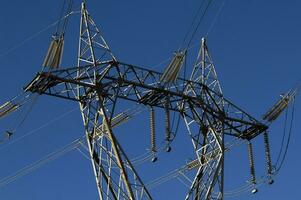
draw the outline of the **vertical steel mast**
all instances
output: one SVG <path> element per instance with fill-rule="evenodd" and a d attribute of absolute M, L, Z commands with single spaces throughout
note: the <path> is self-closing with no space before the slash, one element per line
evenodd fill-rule
<path fill-rule="evenodd" d="M 223 162 L 224 152 L 223 129 L 224 131 L 223 123 L 223 119 L 214 118 L 201 108 L 189 106 L 185 109 L 192 113 L 193 118 L 186 117 L 188 115 L 183 115 L 189 133 L 191 137 L 195 152 L 201 164 L 195 176 L 189 192 L 186 197 L 186 200 L 190 199 L 192 200 L 211 199 L 213 195 L 217 199 L 223 199 Z M 191 75 L 190 80 L 197 83 L 201 83 L 209 88 L 204 87 L 199 90 L 196 90 L 192 87 L 187 89 L 186 94 L 190 94 L 198 97 L 206 101 L 209 105 L 216 106 L 222 113 L 224 104 L 222 91 L 217 76 L 206 42 L 205 38 L 202 38 L 201 47 L 199 51 L 198 56 Z M 208 90 L 206 92 L 201 90 Z"/>
<path fill-rule="evenodd" d="M 82 3 L 81 11 L 80 34 L 78 57 L 78 64 L 77 79 L 88 78 L 86 83 L 96 86 L 94 91 L 88 91 L 79 85 L 77 88 L 77 97 L 80 101 L 80 107 L 84 123 L 89 151 L 100 199 L 152 199 L 138 175 L 116 139 L 112 130 L 112 122 L 117 96 L 113 96 L 109 97 L 104 94 L 108 91 L 103 90 L 102 84 L 98 82 L 99 75 L 96 71 L 96 67 L 99 62 L 117 62 L 93 20 L 87 11 L 85 3 Z M 90 65 L 89 69 L 81 70 L 81 66 L 86 66 Z M 105 65 L 101 70 L 106 71 L 110 67 Z"/>

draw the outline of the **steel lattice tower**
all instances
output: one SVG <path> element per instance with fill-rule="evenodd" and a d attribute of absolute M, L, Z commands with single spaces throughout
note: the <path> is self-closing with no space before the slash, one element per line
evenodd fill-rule
<path fill-rule="evenodd" d="M 183 115 L 188 131 L 191 136 L 193 145 L 198 159 L 200 162 L 205 164 L 199 168 L 186 199 L 207 199 L 209 198 L 214 187 L 217 187 L 218 194 L 216 195 L 217 199 L 222 199 L 223 191 L 223 170 L 224 148 L 223 134 L 224 130 L 223 120 L 219 120 L 208 115 L 204 109 L 190 106 L 192 117 L 194 118 L 190 118 L 185 115 Z M 187 88 L 184 94 L 195 96 L 199 96 L 203 99 L 207 99 L 207 104 L 211 106 L 216 106 L 222 110 L 223 110 L 224 102 L 222 92 L 208 48 L 206 45 L 206 41 L 203 37 L 197 60 L 194 67 L 190 80 L 196 83 L 200 83 L 207 86 L 209 89 L 201 88 L 208 91 L 201 91 L 193 89 L 195 85 L 191 88 Z"/>
<path fill-rule="evenodd" d="M 130 117 L 123 113 L 116 113 L 116 106 L 120 100 L 131 101 L 149 107 L 155 107 L 169 110 L 180 113 L 185 123 L 194 148 L 197 170 L 193 182 L 185 199 L 190 200 L 223 199 L 223 181 L 224 155 L 228 147 L 224 142 L 224 137 L 228 136 L 245 140 L 249 140 L 266 131 L 268 127 L 248 114 L 228 100 L 224 98 L 205 39 L 202 40 L 201 47 L 193 71 L 189 80 L 178 78 L 174 81 L 167 83 L 161 82 L 162 73 L 120 62 L 115 58 L 89 13 L 84 2 L 81 9 L 80 35 L 78 57 L 78 63 L 76 67 L 56 69 L 52 69 L 47 72 L 41 72 L 25 87 L 25 91 L 53 96 L 78 102 L 81 110 L 89 150 L 100 199 L 153 199 L 115 136 L 113 127 L 118 123 L 121 117 L 125 118 Z"/>

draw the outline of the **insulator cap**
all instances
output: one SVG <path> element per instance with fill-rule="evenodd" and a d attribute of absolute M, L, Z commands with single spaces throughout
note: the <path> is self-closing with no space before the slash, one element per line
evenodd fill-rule
<path fill-rule="evenodd" d="M 268 184 L 271 185 L 275 182 L 274 181 L 273 179 L 269 179 Z"/>
<path fill-rule="evenodd" d="M 255 194 L 259 191 L 257 190 L 259 189 L 256 188 L 252 189 L 251 193 L 252 191 L 252 194 Z"/>
<path fill-rule="evenodd" d="M 152 156 L 151 162 L 153 162 L 153 163 L 157 161 L 158 159 L 155 155 L 153 158 Z"/>

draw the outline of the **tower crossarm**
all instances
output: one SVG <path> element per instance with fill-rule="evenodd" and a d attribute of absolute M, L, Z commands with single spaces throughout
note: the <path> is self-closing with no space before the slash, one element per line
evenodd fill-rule
<path fill-rule="evenodd" d="M 161 73 L 131 65 L 114 61 L 106 61 L 108 62 L 99 63 L 95 66 L 89 65 L 81 67 L 80 70 L 85 72 L 85 74 L 78 75 L 79 68 L 68 68 L 47 72 L 38 73 L 34 79 L 25 87 L 25 91 L 29 91 L 35 93 L 45 94 L 71 100 L 82 102 L 91 95 L 95 94 L 96 89 L 100 91 L 102 96 L 107 97 L 117 97 L 123 99 L 150 106 L 165 108 L 168 101 L 168 106 L 170 110 L 181 113 L 189 117 L 190 113 L 186 111 L 192 107 L 199 108 L 198 116 L 200 116 L 200 122 L 204 113 L 211 118 L 216 120 L 223 121 L 225 126 L 225 134 L 245 139 L 251 139 L 255 137 L 266 130 L 267 126 L 258 121 L 254 118 L 222 96 L 203 84 L 179 78 L 175 82 L 164 84 L 160 82 Z M 96 71 L 97 77 L 95 81 L 92 77 Z M 219 99 L 223 99 L 223 104 L 218 103 Z M 76 95 L 79 88 L 81 95 Z M 188 94 L 187 90 L 191 91 Z M 194 119 L 196 118 L 191 116 L 190 117 Z"/>

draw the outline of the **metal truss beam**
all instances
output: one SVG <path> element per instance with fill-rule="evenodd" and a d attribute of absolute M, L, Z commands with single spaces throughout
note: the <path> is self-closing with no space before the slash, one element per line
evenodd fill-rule
<path fill-rule="evenodd" d="M 200 83 L 178 78 L 173 84 L 164 85 L 159 81 L 162 74 L 157 72 L 114 61 L 102 63 L 98 63 L 97 66 L 86 66 L 79 69 L 72 68 L 53 71 L 50 73 L 39 73 L 25 88 L 26 91 L 49 95 L 80 102 L 84 101 L 88 98 L 90 98 L 87 94 L 95 92 L 96 84 L 89 82 L 91 76 L 95 73 L 97 74 L 97 82 L 103 96 L 110 97 L 116 97 L 127 100 L 150 106 L 165 108 L 167 99 L 169 99 L 169 109 L 181 113 L 192 120 L 195 120 L 195 116 L 186 112 L 189 107 L 201 108 L 197 111 L 200 119 L 196 119 L 201 123 L 204 121 L 203 117 L 205 114 L 213 120 L 223 120 L 225 125 L 224 133 L 232 136 L 239 137 L 243 139 L 252 139 L 267 129 L 267 126 L 263 124 L 232 103 L 221 95 L 212 90 L 207 86 Z M 78 77 L 78 70 L 92 75 Z M 76 90 L 80 90 L 86 94 L 78 97 L 76 94 Z M 223 104 L 218 103 L 218 98 L 223 99 Z"/>

